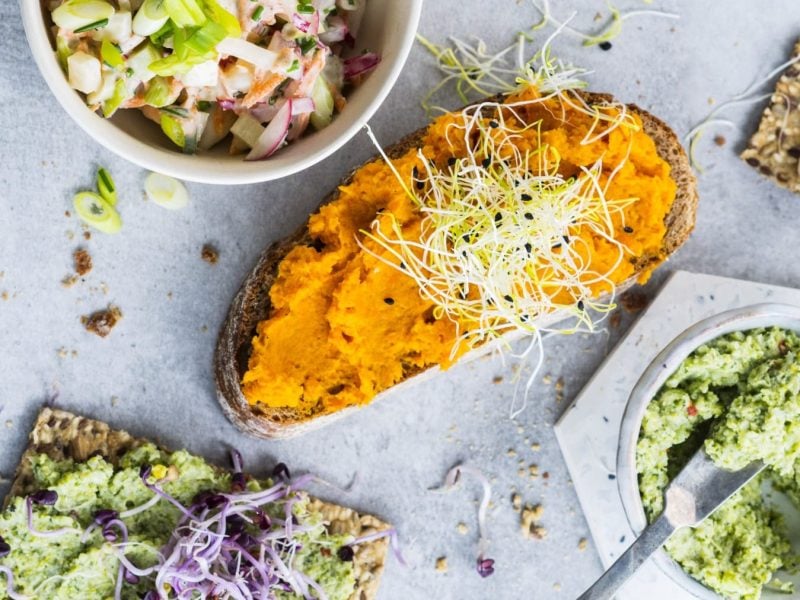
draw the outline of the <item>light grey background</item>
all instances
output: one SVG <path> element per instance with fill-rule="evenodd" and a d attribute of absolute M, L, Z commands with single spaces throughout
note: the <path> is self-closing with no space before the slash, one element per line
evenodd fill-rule
<path fill-rule="evenodd" d="M 69 120 L 45 86 L 26 47 L 16 2 L 3 0 L 0 4 L 0 276 L 0 311 L 0 474 L 11 475 L 37 411 L 47 397 L 58 393 L 56 404 L 223 462 L 228 444 L 240 447 L 254 472 L 265 473 L 277 459 L 344 485 L 358 473 L 353 493 L 333 497 L 387 518 L 398 526 L 410 568 L 390 561 L 381 597 L 388 598 L 573 598 L 598 575 L 601 567 L 591 544 L 584 552 L 577 547 L 588 531 L 553 436 L 552 425 L 634 317 L 624 312 L 619 326 L 608 333 L 550 340 L 543 373 L 552 376 L 552 384 L 536 383 L 526 411 L 514 422 L 507 417 L 513 389 L 511 365 L 493 359 L 458 367 L 428 383 L 397 394 L 343 422 L 297 440 L 272 444 L 243 437 L 224 419 L 216 403 L 210 366 L 216 333 L 232 296 L 263 246 L 295 229 L 341 176 L 374 152 L 363 133 L 332 157 L 306 173 L 270 184 L 226 188 L 190 185 L 191 206 L 174 214 L 142 200 L 144 172 L 98 147 Z M 711 102 L 728 98 L 786 59 L 800 30 L 796 2 L 735 0 L 695 2 L 625 0 L 622 8 L 662 8 L 681 13 L 681 20 L 631 19 L 610 51 L 584 47 L 566 35 L 555 43 L 557 55 L 595 70 L 590 86 L 651 110 L 683 134 L 709 111 Z M 800 276 L 800 249 L 796 234 L 799 199 L 773 186 L 739 161 L 734 151 L 755 125 L 758 106 L 730 113 L 743 131 L 724 130 L 726 146 L 701 143 L 698 154 L 708 171 L 700 178 L 701 203 L 696 234 L 668 266 L 793 286 Z M 449 35 L 480 35 L 494 48 L 508 43 L 519 28 L 538 19 L 536 11 L 526 1 L 428 0 L 420 31 L 434 41 Z M 429 56 L 417 46 L 392 94 L 371 124 L 386 144 L 427 122 L 418 100 L 438 79 Z M 66 218 L 73 193 L 90 185 L 99 164 L 108 167 L 118 182 L 124 230 L 114 238 L 96 234 L 86 243 L 76 217 Z M 477 485 L 470 480 L 449 495 L 430 494 L 450 466 L 463 460 L 494 479 L 494 508 L 490 513 L 491 556 L 497 560 L 495 576 L 482 581 L 474 571 Z M 515 489 L 527 504 L 543 503 L 546 540 L 524 540 L 509 499 Z M 85 333 L 79 317 L 113 302 L 120 305 L 125 318 L 106 340 Z M 604 2 L 584 0 L 552 1 L 559 17 L 577 9 L 576 28 L 591 29 L 596 13 L 609 14 Z M 84 281 L 66 290 L 60 280 L 72 270 L 71 252 L 80 244 L 89 248 L 96 266 Z M 200 260 L 200 247 L 208 241 L 220 250 L 220 263 L 213 267 Z M 550 474 L 548 479 L 519 477 L 520 460 Z M 438 556 L 448 557 L 449 572 L 437 574 L 433 564 Z M 554 382 L 564 377 L 564 398 L 558 402 Z M 455 530 L 460 521 L 470 528 L 465 536 Z M 454 108 L 459 102 L 452 96 L 442 102 Z M 652 294 L 664 274 L 646 288 Z"/>

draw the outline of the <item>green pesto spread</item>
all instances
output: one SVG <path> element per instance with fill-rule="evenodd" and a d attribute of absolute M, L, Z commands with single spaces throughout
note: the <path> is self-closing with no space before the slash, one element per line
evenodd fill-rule
<path fill-rule="evenodd" d="M 44 532 L 64 528 L 73 529 L 53 537 L 34 536 L 28 527 L 25 497 L 16 497 L 0 516 L 0 535 L 10 547 L 10 553 L 0 559 L 0 567 L 11 568 L 15 592 L 34 598 L 47 598 L 51 600 L 105 600 L 113 597 L 120 563 L 111 544 L 104 539 L 100 527 L 84 535 L 98 510 L 109 509 L 120 512 L 144 505 L 155 496 L 141 481 L 140 472 L 141 465 L 151 465 L 156 470 L 178 472 L 177 479 L 163 484 L 162 489 L 186 506 L 202 491 L 227 492 L 231 491 L 231 477 L 185 451 L 165 453 L 148 443 L 126 453 L 114 466 L 97 455 L 80 464 L 71 460 L 55 461 L 42 454 L 35 456 L 32 463 L 35 488 L 57 491 L 58 499 L 54 506 L 34 505 L 33 526 L 37 531 Z M 296 534 L 302 545 L 294 558 L 294 566 L 317 582 L 331 600 L 348 600 L 356 587 L 353 562 L 337 558 L 337 550 L 353 537 L 328 535 L 319 513 L 312 512 L 305 500 L 295 503 L 292 510 L 299 523 L 312 526 L 310 531 Z M 130 537 L 124 555 L 138 568 L 156 565 L 158 552 L 168 541 L 181 516 L 178 508 L 163 499 L 146 510 L 124 519 Z M 142 579 L 138 585 L 123 583 L 121 597 L 126 600 L 139 599 L 154 586 L 152 580 Z M 248 491 L 258 491 L 272 484 L 268 481 L 248 480 Z M 5 576 L 0 573 L 0 600 L 7 599 Z M 292 592 L 277 592 L 280 600 L 297 598 Z"/>
<path fill-rule="evenodd" d="M 716 464 L 729 469 L 738 469 L 755 460 L 762 460 L 769 466 L 762 474 L 744 487 L 698 527 L 680 530 L 665 544 L 666 551 L 691 576 L 726 598 L 758 599 L 764 585 L 790 592 L 792 586 L 775 579 L 776 570 L 791 568 L 797 560 L 788 541 L 781 516 L 763 496 L 761 486 L 767 478 L 800 508 L 800 338 L 793 332 L 772 328 L 727 334 L 696 349 L 669 378 L 648 406 L 643 417 L 636 455 L 640 492 L 647 517 L 651 521 L 663 511 L 663 490 L 702 443 Z"/>

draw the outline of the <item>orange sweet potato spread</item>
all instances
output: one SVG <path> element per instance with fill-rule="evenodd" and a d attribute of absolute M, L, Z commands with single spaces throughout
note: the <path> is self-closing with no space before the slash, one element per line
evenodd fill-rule
<path fill-rule="evenodd" d="M 360 168 L 350 184 L 341 187 L 338 199 L 326 205 L 310 218 L 308 228 L 315 245 L 294 247 L 279 265 L 278 276 L 270 290 L 271 316 L 259 324 L 247 370 L 241 386 L 250 404 L 295 409 L 305 414 L 335 411 L 347 406 L 367 403 L 377 394 L 413 373 L 437 365 L 448 367 L 457 337 L 457 325 L 446 316 L 440 316 L 431 302 L 421 297 L 417 282 L 359 247 L 358 240 L 375 255 L 397 262 L 382 245 L 363 236 L 376 218 L 381 222 L 391 213 L 402 225 L 405 240 L 420 235 L 421 214 L 384 161 L 375 161 Z M 585 113 L 538 102 L 517 110 L 528 124 L 541 120 L 541 134 L 531 127 L 517 143 L 522 150 L 550 143 L 561 155 L 560 169 L 565 176 L 577 174 L 579 165 L 589 166 L 602 157 L 604 182 L 613 169 L 624 162 L 622 169 L 611 179 L 606 198 L 638 198 L 624 209 L 624 226 L 621 217 L 614 217 L 615 237 L 629 249 L 626 259 L 612 270 L 619 251 L 607 241 L 587 231 L 571 232 L 586 241 L 584 254 L 595 271 L 605 273 L 617 284 L 634 274 L 630 259 L 647 254 L 659 255 L 665 233 L 664 219 L 674 201 L 676 189 L 668 164 L 657 153 L 654 143 L 639 127 L 619 127 L 592 143 L 580 144 L 593 122 Z M 444 138 L 447 125 L 454 122 L 456 115 L 444 115 L 433 122 L 424 134 L 423 155 L 443 166 L 451 156 L 464 157 L 466 148 Z M 414 167 L 421 164 L 415 148 L 393 162 L 400 175 L 410 181 Z M 529 88 L 505 99 L 505 103 L 536 98 L 536 89 Z M 598 283 L 591 289 L 595 297 L 610 290 Z M 458 348 L 456 358 L 467 349 Z"/>

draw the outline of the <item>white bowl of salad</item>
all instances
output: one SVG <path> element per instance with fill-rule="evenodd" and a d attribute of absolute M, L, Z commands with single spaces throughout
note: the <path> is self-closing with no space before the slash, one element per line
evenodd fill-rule
<path fill-rule="evenodd" d="M 107 148 L 142 167 L 185 180 L 217 184 L 240 184 L 268 181 L 296 173 L 324 159 L 348 141 L 378 109 L 398 77 L 414 40 L 423 0 L 85 0 L 20 0 L 24 25 L 34 58 L 51 90 L 70 116 L 89 134 Z"/>

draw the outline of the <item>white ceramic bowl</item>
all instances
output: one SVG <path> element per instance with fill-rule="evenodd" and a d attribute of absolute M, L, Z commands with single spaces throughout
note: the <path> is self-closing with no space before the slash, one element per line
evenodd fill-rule
<path fill-rule="evenodd" d="M 265 161 L 245 162 L 242 156 L 229 156 L 223 143 L 208 152 L 197 155 L 184 155 L 172 145 L 156 124 L 149 121 L 136 110 L 120 110 L 112 119 L 107 120 L 87 108 L 79 94 L 70 87 L 56 59 L 49 33 L 49 19 L 38 0 L 19 0 L 24 26 L 32 53 L 41 73 L 55 96 L 69 115 L 93 138 L 108 149 L 146 169 L 159 172 L 185 180 L 215 184 L 241 184 L 268 181 L 294 174 L 319 162 L 344 145 L 372 116 L 382 103 L 399 76 L 415 38 L 423 0 L 368 0 L 355 50 L 368 49 L 381 55 L 381 62 L 359 87 L 349 94 L 347 106 L 326 129 L 310 134 L 292 143 Z"/>
<path fill-rule="evenodd" d="M 648 404 L 667 379 L 691 352 L 703 344 L 728 333 L 773 326 L 800 332 L 800 307 L 782 304 L 764 303 L 740 308 L 721 313 L 699 322 L 683 332 L 661 351 L 644 372 L 632 391 L 621 424 L 617 464 L 617 476 L 620 494 L 630 527 L 639 535 L 647 524 L 639 491 L 636 464 L 636 448 L 643 416 Z M 705 600 L 719 600 L 720 596 L 689 576 L 662 549 L 654 554 L 652 559 L 661 570 L 693 597 Z M 765 591 L 763 598 L 799 598 L 797 594 L 790 596 Z"/>

